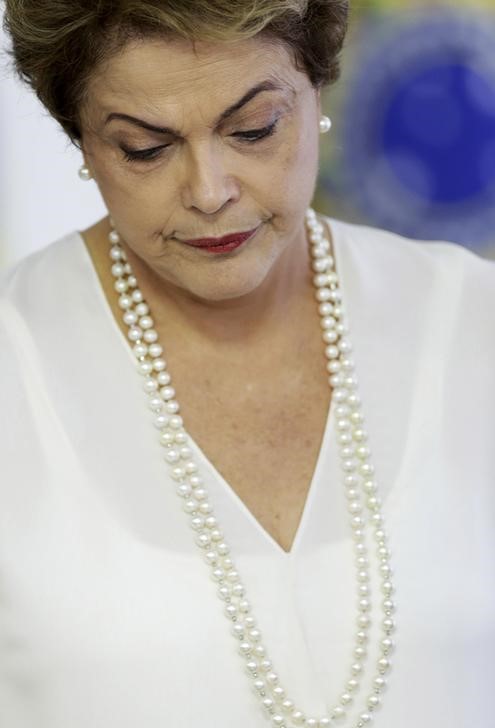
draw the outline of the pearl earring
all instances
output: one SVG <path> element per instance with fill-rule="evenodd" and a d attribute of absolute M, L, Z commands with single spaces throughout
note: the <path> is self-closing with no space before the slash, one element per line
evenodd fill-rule
<path fill-rule="evenodd" d="M 327 116 L 322 115 L 320 119 L 319 124 L 320 133 L 327 133 L 330 129 L 332 125 L 331 119 Z"/>
<path fill-rule="evenodd" d="M 83 181 L 87 181 L 91 179 L 92 177 L 91 173 L 89 169 L 86 165 L 82 165 L 79 169 L 78 172 L 79 176 Z"/>

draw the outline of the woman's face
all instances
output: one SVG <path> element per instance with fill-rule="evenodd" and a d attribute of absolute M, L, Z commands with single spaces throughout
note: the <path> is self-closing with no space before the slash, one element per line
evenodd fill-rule
<path fill-rule="evenodd" d="M 282 257 L 300 256 L 304 240 L 304 211 L 311 202 L 318 169 L 318 125 L 320 110 L 319 94 L 304 73 L 297 70 L 286 47 L 259 37 L 231 44 L 191 43 L 180 40 L 149 40 L 132 42 L 93 75 L 82 115 L 82 142 L 85 158 L 117 229 L 128 247 L 162 279 L 202 300 L 219 301 L 247 295 L 259 286 Z M 216 253 L 180 241 L 223 236 L 258 229 L 247 242 L 230 252 Z"/>

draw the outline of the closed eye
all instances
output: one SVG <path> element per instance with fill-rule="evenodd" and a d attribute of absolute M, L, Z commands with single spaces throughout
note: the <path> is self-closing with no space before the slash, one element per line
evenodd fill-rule
<path fill-rule="evenodd" d="M 277 125 L 278 120 L 270 125 L 259 129 L 236 132 L 231 136 L 233 136 L 247 142 L 255 142 L 260 140 L 273 134 Z"/>
<path fill-rule="evenodd" d="M 155 159 L 159 154 L 162 149 L 166 148 L 171 145 L 161 145 L 157 147 L 141 150 L 130 150 L 122 149 L 124 156 L 125 160 L 132 162 L 133 161 L 143 160 L 144 161 Z"/>
<path fill-rule="evenodd" d="M 231 135 L 243 142 L 250 143 L 254 143 L 272 135 L 277 127 L 278 119 L 268 126 L 258 129 L 235 132 Z M 135 161 L 150 161 L 158 157 L 161 150 L 172 145 L 168 144 L 142 150 L 130 150 L 122 148 L 125 160 L 130 162 Z"/>

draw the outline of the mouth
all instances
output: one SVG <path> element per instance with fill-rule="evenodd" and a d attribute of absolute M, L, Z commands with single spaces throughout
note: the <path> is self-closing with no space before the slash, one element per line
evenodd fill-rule
<path fill-rule="evenodd" d="M 230 234 L 219 238 L 200 238 L 188 240 L 181 240 L 182 243 L 191 247 L 201 249 L 209 253 L 228 253 L 238 248 L 254 236 L 260 227 L 260 225 L 252 230 Z"/>

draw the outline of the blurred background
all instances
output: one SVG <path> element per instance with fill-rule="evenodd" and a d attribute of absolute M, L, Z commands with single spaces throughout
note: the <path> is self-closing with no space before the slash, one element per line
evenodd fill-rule
<path fill-rule="evenodd" d="M 325 92 L 323 107 L 334 123 L 331 132 L 322 138 L 320 175 L 314 207 L 334 217 L 390 230 L 421 240 L 448 240 L 465 246 L 485 257 L 495 260 L 495 0 L 352 0 L 351 26 L 343 55 L 341 80 Z M 83 183 L 76 174 L 82 158 L 33 95 L 14 76 L 7 54 L 8 40 L 0 30 L 0 270 L 71 231 L 82 230 L 107 213 L 94 181 Z"/>

